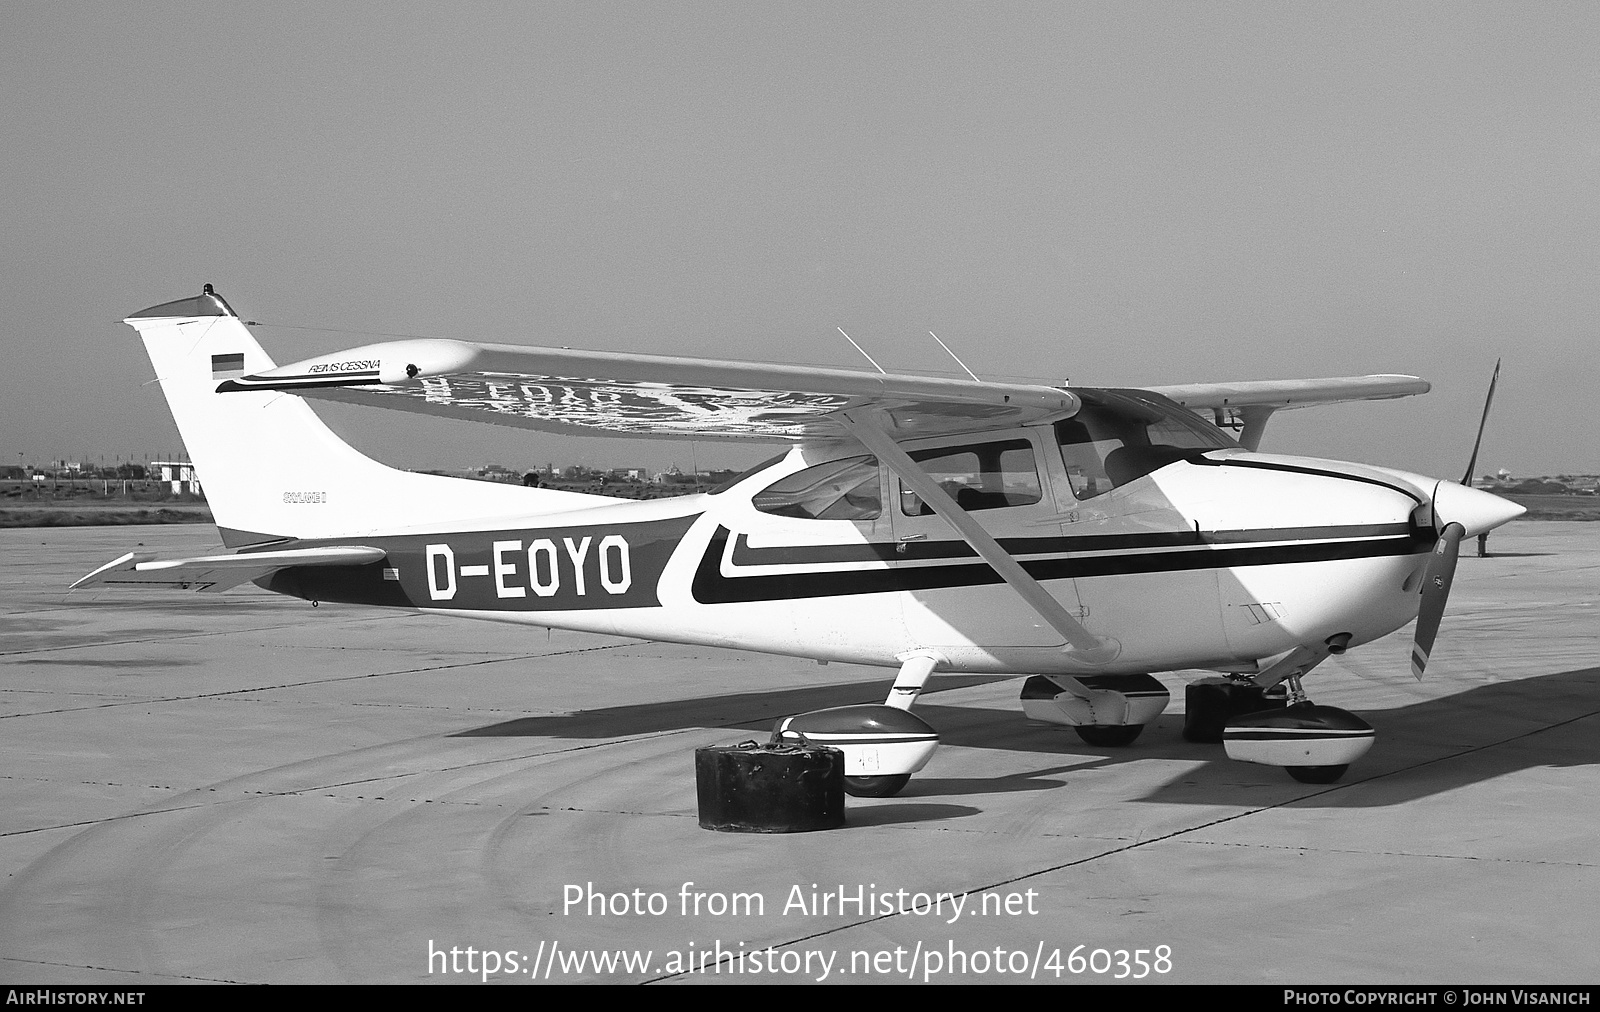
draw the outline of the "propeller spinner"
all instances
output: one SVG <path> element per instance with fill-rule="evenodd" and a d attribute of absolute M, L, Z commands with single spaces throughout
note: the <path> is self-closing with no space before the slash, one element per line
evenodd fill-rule
<path fill-rule="evenodd" d="M 1525 512 L 1524 507 L 1480 490 L 1442 481 L 1435 486 L 1432 508 L 1438 540 L 1427 564 L 1421 588 L 1422 598 L 1416 626 L 1411 662 L 1412 674 L 1420 680 L 1427 664 L 1445 608 L 1456 568 L 1460 543 L 1464 537 L 1478 535 L 1501 525 Z"/>
<path fill-rule="evenodd" d="M 1415 629 L 1410 669 L 1417 680 L 1422 679 L 1443 616 L 1456 569 L 1461 541 L 1465 536 L 1483 534 L 1525 512 L 1525 508 L 1485 492 L 1471 488 L 1470 483 L 1497 383 L 1500 363 L 1497 359 L 1468 467 L 1461 485 L 1440 481 L 1435 487 L 1432 502 L 1433 522 L 1439 538 L 1427 564 L 1421 588 L 1422 597 Z"/>

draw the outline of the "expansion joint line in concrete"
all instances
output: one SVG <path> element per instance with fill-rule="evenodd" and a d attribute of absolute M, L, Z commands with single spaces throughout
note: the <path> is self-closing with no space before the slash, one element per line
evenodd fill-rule
<path fill-rule="evenodd" d="M 31 960 L 0 956 L 0 962 L 13 963 L 24 966 L 44 966 L 59 967 L 68 969 L 137 974 L 148 974 L 155 977 L 183 981 L 226 984 L 247 984 L 252 982 L 223 978 L 213 978 L 184 974 L 162 973 L 91 964 L 75 964 L 41 960 Z M 77 985 L 65 985 L 70 989 Z"/>
<path fill-rule="evenodd" d="M 987 892 L 1185 836 L 1270 811 L 1291 807 L 1307 800 L 1483 751 L 1600 715 L 1600 710 L 1592 710 L 1545 726 L 1518 733 L 1501 739 L 1361 779 L 1334 785 L 1319 791 L 1225 816 L 1158 836 L 1136 841 L 1098 853 L 969 889 L 957 895 L 966 896 Z M 771 948 L 788 948 L 854 928 L 900 916 L 896 911 L 864 918 L 775 944 Z M 643 983 L 661 982 L 704 971 L 700 969 L 653 977 Z"/>
<path fill-rule="evenodd" d="M 244 688 L 181 696 L 138 698 L 78 707 L 66 707 L 50 710 L 0 715 L 0 720 L 16 718 L 101 709 L 129 705 L 151 705 L 235 696 L 252 693 L 274 691 L 311 685 L 326 685 L 349 681 L 459 669 L 522 660 L 571 656 L 584 653 L 612 650 L 637 645 L 633 641 L 561 651 L 524 655 L 512 655 L 384 672 L 377 672 Z"/>

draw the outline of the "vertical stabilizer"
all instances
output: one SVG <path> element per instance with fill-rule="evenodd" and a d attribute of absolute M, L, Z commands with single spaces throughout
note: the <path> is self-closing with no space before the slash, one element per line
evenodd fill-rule
<path fill-rule="evenodd" d="M 273 363 L 226 301 L 207 284 L 202 295 L 158 305 L 130 316 L 125 322 L 139 332 L 226 543 L 235 546 L 286 538 L 338 537 L 491 516 L 546 514 L 607 502 L 607 498 L 543 489 L 532 489 L 399 471 L 364 456 L 335 435 L 300 397 L 274 391 L 217 393 L 221 381 L 274 368 Z"/>

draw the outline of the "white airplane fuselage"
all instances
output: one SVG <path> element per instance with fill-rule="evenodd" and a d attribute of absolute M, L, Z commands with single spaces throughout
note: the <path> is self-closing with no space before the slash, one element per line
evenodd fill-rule
<path fill-rule="evenodd" d="M 553 515 L 465 519 L 459 523 L 266 545 L 275 548 L 357 541 L 388 550 L 381 566 L 287 569 L 261 581 L 264 587 L 312 599 L 398 606 L 466 617 L 894 667 L 912 652 L 933 653 L 944 670 L 992 673 L 1130 673 L 1196 668 L 1249 671 L 1262 659 L 1346 632 L 1352 646 L 1383 636 L 1416 617 L 1420 575 L 1436 539 L 1429 511 L 1433 480 L 1359 465 L 1224 449 L 1179 461 L 1080 501 L 1046 426 L 981 435 L 984 440 L 1028 441 L 1039 471 L 1038 502 L 978 510 L 972 514 L 1089 631 L 1119 646 L 1113 658 L 1085 661 L 937 516 L 906 509 L 894 475 L 880 467 L 877 515 L 852 520 L 784 516 L 757 508 L 760 494 L 782 478 L 850 452 L 850 448 L 806 447 L 716 493 L 646 501 L 621 500 Z M 974 441 L 971 433 L 921 445 Z"/>

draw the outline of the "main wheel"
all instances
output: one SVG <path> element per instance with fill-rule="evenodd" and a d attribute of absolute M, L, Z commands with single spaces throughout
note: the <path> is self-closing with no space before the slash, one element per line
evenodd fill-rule
<path fill-rule="evenodd" d="M 1072 728 L 1084 742 L 1097 747 L 1122 747 L 1130 744 L 1138 738 L 1144 728 L 1142 724 L 1133 725 L 1076 725 Z"/>
<path fill-rule="evenodd" d="M 1285 767 L 1292 778 L 1299 782 L 1309 784 L 1330 784 L 1336 782 L 1348 770 L 1348 764 L 1342 765 L 1308 766 L 1295 766 Z"/>
<path fill-rule="evenodd" d="M 846 793 L 852 796 L 878 798 L 894 796 L 909 783 L 910 774 L 877 776 L 845 776 L 844 787 Z"/>

